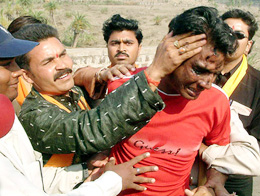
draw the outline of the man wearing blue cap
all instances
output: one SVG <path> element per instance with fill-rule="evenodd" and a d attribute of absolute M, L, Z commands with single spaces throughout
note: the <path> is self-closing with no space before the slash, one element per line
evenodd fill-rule
<path fill-rule="evenodd" d="M 34 151 L 28 138 L 23 128 L 15 115 L 11 102 L 17 95 L 17 90 L 18 78 L 22 73 L 18 68 L 14 60 L 16 56 L 24 54 L 34 48 L 39 43 L 16 39 L 1 26 L 0 29 L 0 94 L 5 94 L 0 96 L 0 110 L 2 113 L 0 117 L 0 171 L 1 175 L 0 180 L 0 195 L 10 196 L 17 195 L 47 195 L 44 191 L 42 167 L 42 158 L 41 154 Z M 157 170 L 153 166 L 138 168 L 132 168 L 136 163 L 150 155 L 146 153 L 136 157 L 130 161 L 119 165 L 114 165 L 115 162 L 112 158 L 105 166 L 104 171 L 106 171 L 100 178 L 93 182 L 84 183 L 74 190 L 66 194 L 79 196 L 88 195 L 117 195 L 120 191 L 128 188 L 132 188 L 138 190 L 146 190 L 134 182 L 140 183 L 151 182 L 151 179 L 135 176 L 138 174 Z M 177 65 L 173 63 L 174 61 L 166 51 L 170 50 L 169 40 L 171 40 L 170 35 L 159 45 L 158 53 L 162 52 L 166 55 L 169 55 L 169 60 L 161 64 L 161 55 L 159 54 L 151 67 L 146 76 L 132 80 L 132 84 L 124 90 L 136 87 L 136 92 L 130 91 L 135 98 L 130 101 L 136 109 L 145 107 L 147 112 L 142 115 L 147 120 L 163 107 L 163 103 L 158 94 L 153 92 L 156 89 L 154 83 L 159 83 L 161 77 L 175 69 Z M 119 90 L 113 95 L 118 97 L 118 93 L 122 95 L 122 90 Z M 125 91 L 124 95 L 125 97 L 130 94 Z M 195 54 L 190 51 L 190 55 Z M 137 123 L 134 119 L 133 124 Z M 135 80 L 142 80 L 142 84 L 141 82 Z"/>
<path fill-rule="evenodd" d="M 15 195 L 47 195 L 44 190 L 42 167 L 42 155 L 39 153 L 33 150 L 30 141 L 15 114 L 11 102 L 17 95 L 18 78 L 22 75 L 22 72 L 17 65 L 14 60 L 16 56 L 24 54 L 28 52 L 40 43 L 16 39 L 5 29 L 0 25 L 0 109 L 1 113 L 0 120 L 0 170 L 1 174 L 0 181 L 0 195 L 10 196 Z M 137 181 L 146 179 L 135 177 L 136 169 L 133 169 L 133 165 L 150 154 L 145 153 L 139 156 L 132 160 L 132 161 L 122 165 L 114 166 L 114 161 L 111 159 L 105 167 L 105 173 L 96 181 L 89 183 L 84 183 L 78 188 L 68 193 L 67 195 L 116 195 L 123 187 L 123 189 L 135 186 L 132 179 Z M 154 167 L 139 168 L 140 173 L 154 170 Z M 58 175 L 65 171 L 60 170 Z M 131 168 L 126 171 L 125 168 Z"/>

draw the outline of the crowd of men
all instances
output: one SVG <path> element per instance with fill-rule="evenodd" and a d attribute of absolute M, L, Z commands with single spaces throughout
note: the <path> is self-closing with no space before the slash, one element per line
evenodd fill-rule
<path fill-rule="evenodd" d="M 237 9 L 231 10 L 220 16 L 215 8 L 202 6 L 186 10 L 169 21 L 169 32 L 158 45 L 153 61 L 149 67 L 140 67 L 135 63 L 141 50 L 143 36 L 136 20 L 124 18 L 117 13 L 104 22 L 102 30 L 111 64 L 105 68 L 83 67 L 72 73 L 73 63 L 60 39 L 56 29 L 30 16 L 22 16 L 12 22 L 7 30 L 0 26 L 0 93 L 0 107 L 3 114 L 0 120 L 1 133 L 0 142 L 0 194 L 5 195 L 161 195 L 231 195 L 248 196 L 252 195 L 252 176 L 260 175 L 259 131 L 260 125 L 260 72 L 248 64 L 247 57 L 252 48 L 254 35 L 258 28 L 256 20 L 251 13 Z M 197 156 L 207 164 L 207 179 L 204 185 L 190 190 L 190 174 Z M 11 104 L 17 95 L 22 106 L 18 119 Z M 25 81 L 32 86 L 28 91 Z"/>

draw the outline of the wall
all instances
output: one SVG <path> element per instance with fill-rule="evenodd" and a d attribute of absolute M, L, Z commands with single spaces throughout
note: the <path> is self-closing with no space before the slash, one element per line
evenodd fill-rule
<path fill-rule="evenodd" d="M 74 65 L 73 69 L 74 71 L 79 68 L 82 67 L 86 66 L 101 67 L 108 66 L 110 63 L 107 53 L 107 49 L 105 48 L 78 48 L 74 49 L 67 49 L 68 53 L 74 61 Z M 149 66 L 153 59 L 156 49 L 156 47 L 142 47 L 141 52 L 138 58 L 136 63 L 141 67 L 145 66 Z"/>

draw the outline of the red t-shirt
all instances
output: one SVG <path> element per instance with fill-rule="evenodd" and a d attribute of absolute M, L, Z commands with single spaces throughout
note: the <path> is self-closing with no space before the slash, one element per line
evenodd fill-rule
<path fill-rule="evenodd" d="M 189 178 L 191 169 L 195 158 L 202 141 L 207 145 L 215 144 L 224 145 L 229 144 L 230 126 L 230 112 L 228 99 L 222 91 L 214 86 L 209 90 L 204 90 L 196 100 L 188 100 L 179 95 L 168 95 L 159 91 L 159 93 L 166 105 L 164 110 L 156 114 L 146 126 L 130 138 L 124 140 L 113 147 L 111 152 L 111 156 L 115 157 L 117 163 L 127 162 L 136 156 L 146 152 L 150 152 L 151 156 L 140 162 L 136 167 L 157 165 L 160 171 L 147 173 L 142 175 L 148 177 L 155 178 L 156 182 L 152 184 L 145 184 L 147 190 L 143 192 L 138 192 L 131 190 L 127 190 L 121 193 L 121 195 L 146 195 L 153 196 L 157 195 L 164 196 L 168 195 L 179 196 L 184 196 L 184 188 L 189 188 Z M 109 84 L 109 90 L 110 92 L 128 79 L 119 79 Z"/>

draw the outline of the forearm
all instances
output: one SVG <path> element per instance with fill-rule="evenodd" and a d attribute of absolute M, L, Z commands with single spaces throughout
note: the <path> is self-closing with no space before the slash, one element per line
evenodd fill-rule
<path fill-rule="evenodd" d="M 228 178 L 228 176 L 212 168 L 210 168 L 207 172 L 207 181 L 205 185 L 207 187 L 209 187 L 213 189 L 216 195 L 219 195 L 221 193 L 227 193 L 226 189 L 224 187 L 225 183 Z"/>
<path fill-rule="evenodd" d="M 253 175 L 260 175 L 260 171 L 259 167 L 260 163 L 260 158 L 259 147 L 257 141 L 253 136 L 249 135 L 243 127 L 243 125 L 238 116 L 235 110 L 231 107 L 231 130 L 230 139 L 231 143 L 225 146 L 213 145 L 209 146 L 202 154 L 202 159 L 207 163 L 209 167 L 212 167 L 221 172 L 227 174 Z"/>
<path fill-rule="evenodd" d="M 99 99 L 104 97 L 106 92 L 107 87 L 107 83 L 106 82 L 102 83 L 98 82 L 96 77 L 95 77 L 97 72 L 103 68 L 86 67 L 81 68 L 77 69 L 73 76 L 74 78 L 75 85 L 80 86 L 84 86 L 85 89 L 88 93 L 91 98 L 95 99 Z"/>
<path fill-rule="evenodd" d="M 99 107 L 96 108 L 89 111 L 77 111 L 68 113 L 49 103 L 48 102 L 41 107 L 41 113 L 38 109 L 32 110 L 31 105 L 32 104 L 26 103 L 24 110 L 20 113 L 20 118 L 26 130 L 34 148 L 38 151 L 49 154 L 62 153 L 79 153 L 83 154 L 90 153 L 94 153 L 108 149 L 123 139 L 135 133 L 148 123 L 151 118 L 157 111 L 162 109 L 164 105 L 160 97 L 157 93 L 152 92 L 147 83 L 144 74 L 140 73 L 117 89 L 116 92 L 112 93 L 106 97 Z M 38 102 L 34 104 L 39 104 Z"/>

